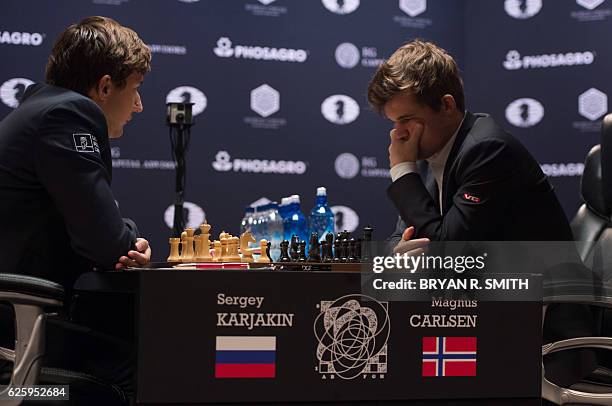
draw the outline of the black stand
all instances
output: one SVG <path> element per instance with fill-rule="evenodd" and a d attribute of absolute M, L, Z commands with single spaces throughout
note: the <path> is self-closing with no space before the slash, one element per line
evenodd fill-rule
<path fill-rule="evenodd" d="M 179 238 L 185 227 L 185 218 L 183 205 L 184 201 L 186 178 L 186 154 L 190 139 L 190 127 L 180 123 L 179 126 L 170 126 L 170 136 L 172 147 L 172 153 L 176 166 L 176 176 L 175 197 L 173 227 L 173 237 Z"/>

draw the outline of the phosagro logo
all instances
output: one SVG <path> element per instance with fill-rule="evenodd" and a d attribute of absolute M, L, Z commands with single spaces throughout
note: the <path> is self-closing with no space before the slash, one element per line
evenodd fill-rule
<path fill-rule="evenodd" d="M 235 172 L 262 173 L 287 174 L 293 174 L 300 175 L 306 172 L 307 163 L 301 161 L 297 161 L 248 159 L 231 159 L 230 154 L 226 151 L 219 151 L 215 157 L 215 161 L 211 164 L 215 170 L 221 172 L 227 172 L 232 170 Z"/>
<path fill-rule="evenodd" d="M 183 204 L 183 218 L 184 218 L 186 227 L 190 227 L 196 229 L 204 222 L 206 218 L 205 213 L 202 208 L 196 204 L 191 202 L 185 201 Z M 174 205 L 170 205 L 165 211 L 164 216 L 164 220 L 166 224 L 169 228 L 173 228 L 174 215 L 175 209 Z"/>
<path fill-rule="evenodd" d="M 195 116 L 203 112 L 207 106 L 207 99 L 203 92 L 196 88 L 188 86 L 181 86 L 174 89 L 169 92 L 166 98 L 166 103 L 195 103 L 192 107 L 192 115 Z"/>
<path fill-rule="evenodd" d="M 335 54 L 335 58 L 339 66 L 349 69 L 355 67 L 359 62 L 361 56 L 359 50 L 356 46 L 351 43 L 341 43 L 336 49 Z"/>
<path fill-rule="evenodd" d="M 360 166 L 358 158 L 354 155 L 350 153 L 341 153 L 336 159 L 334 164 L 337 175 L 342 178 L 347 179 L 351 179 L 355 177 L 359 172 Z"/>
<path fill-rule="evenodd" d="M 45 35 L 40 33 L 16 32 L 0 31 L 0 44 L 22 45 L 37 46 L 41 45 L 43 41 Z"/>
<path fill-rule="evenodd" d="M 592 51 L 575 52 L 552 54 L 548 54 L 525 56 L 521 57 L 520 53 L 516 50 L 511 50 L 506 54 L 506 59 L 503 63 L 504 68 L 508 70 L 544 68 L 583 65 L 591 65 L 594 61 L 595 55 Z"/>
<path fill-rule="evenodd" d="M 300 49 L 278 48 L 263 46 L 239 45 L 233 46 L 231 40 L 227 37 L 222 37 L 217 41 L 217 45 L 213 50 L 217 56 L 226 58 L 230 57 L 246 59 L 264 60 L 268 60 L 284 62 L 294 62 L 301 63 L 306 61 L 308 54 L 306 50 Z"/>
<path fill-rule="evenodd" d="M 531 98 L 520 98 L 510 103 L 505 110 L 505 114 L 508 121 L 515 126 L 525 128 L 533 126 L 539 123 L 543 119 L 544 113 L 544 106 L 538 101 Z"/>
<path fill-rule="evenodd" d="M 27 87 L 34 83 L 32 80 L 24 78 L 13 78 L 3 83 L 0 87 L 0 99 L 3 103 L 12 108 L 18 108 L 20 100 L 24 93 Z"/>
<path fill-rule="evenodd" d="M 341 125 L 348 124 L 356 120 L 360 112 L 360 108 L 357 102 L 349 96 L 343 95 L 332 95 L 324 100 L 321 106 L 321 112 L 326 119 L 332 123 Z"/>
<path fill-rule="evenodd" d="M 344 230 L 351 232 L 355 231 L 359 225 L 359 217 L 355 211 L 351 208 L 346 206 L 337 205 L 329 208 L 333 212 L 335 220 L 335 230 L 341 231 Z"/>
<path fill-rule="evenodd" d="M 542 7 L 542 0 L 505 0 L 504 5 L 505 10 L 508 15 L 515 18 L 520 19 L 525 19 L 530 18 L 534 16 L 539 13 Z"/>
<path fill-rule="evenodd" d="M 330 11 L 338 14 L 343 15 L 348 14 L 354 12 L 358 8 L 360 4 L 360 0 L 322 0 L 323 5 Z"/>

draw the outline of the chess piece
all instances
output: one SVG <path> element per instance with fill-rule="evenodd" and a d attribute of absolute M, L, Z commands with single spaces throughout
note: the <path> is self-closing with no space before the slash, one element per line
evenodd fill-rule
<path fill-rule="evenodd" d="M 271 241 L 268 241 L 267 244 L 266 249 L 266 253 L 271 262 L 273 262 L 273 260 L 271 254 L 271 245 L 272 245 Z"/>
<path fill-rule="evenodd" d="M 210 253 L 210 230 L 211 226 L 205 222 L 199 226 L 201 232 L 200 236 L 201 246 L 200 254 L 196 256 L 196 262 L 212 262 L 212 257 Z"/>
<path fill-rule="evenodd" d="M 342 248 L 341 243 L 340 234 L 338 234 L 334 242 L 334 249 L 333 262 L 341 262 L 342 254 Z"/>
<path fill-rule="evenodd" d="M 216 240 L 213 242 L 214 254 L 212 261 L 215 262 L 222 262 L 222 245 L 220 241 Z"/>
<path fill-rule="evenodd" d="M 255 244 L 256 240 L 250 231 L 247 231 L 241 235 L 240 240 L 240 252 L 242 255 L 241 262 L 250 263 L 254 261 L 251 251 L 248 246 L 250 242 Z"/>
<path fill-rule="evenodd" d="M 269 263 L 271 262 L 269 256 L 268 258 L 267 251 L 268 241 L 264 239 L 260 240 L 260 247 L 261 253 L 260 257 L 254 262 L 261 263 Z"/>
<path fill-rule="evenodd" d="M 220 239 L 221 247 L 221 262 L 225 262 L 227 261 L 228 253 L 228 248 L 229 234 L 226 233 L 222 233 L 223 237 Z"/>
<path fill-rule="evenodd" d="M 194 229 L 188 227 L 181 235 L 182 250 L 181 257 L 181 262 L 185 263 L 194 261 L 194 247 L 193 242 L 194 238 L 193 237 Z"/>
<path fill-rule="evenodd" d="M 298 245 L 298 257 L 297 261 L 300 262 L 304 262 L 307 260 L 306 255 L 306 242 L 304 241 L 300 241 L 300 242 Z"/>
<path fill-rule="evenodd" d="M 354 254 L 356 261 L 357 262 L 361 262 L 361 255 L 362 243 L 362 239 L 360 238 L 356 240 L 356 244 Z"/>
<path fill-rule="evenodd" d="M 293 235 L 291 238 L 290 249 L 290 257 L 293 262 L 297 261 L 299 257 L 298 251 L 299 247 L 298 248 L 299 243 L 299 239 L 297 235 Z"/>
<path fill-rule="evenodd" d="M 311 262 L 321 262 L 320 250 L 320 246 L 319 242 L 318 233 L 314 232 L 311 235 L 309 244 L 308 261 Z"/>
<path fill-rule="evenodd" d="M 289 247 L 289 243 L 287 240 L 283 240 L 280 245 L 281 253 L 278 262 L 291 262 L 291 258 L 288 251 Z"/>
<path fill-rule="evenodd" d="M 361 260 L 365 262 L 370 261 L 372 256 L 371 252 L 373 228 L 368 226 L 363 228 L 363 238 L 361 246 Z"/>
<path fill-rule="evenodd" d="M 202 247 L 201 240 L 201 235 L 195 235 L 194 238 L 194 261 L 197 262 L 198 262 L 197 258 L 200 256 L 201 256 Z"/>
<path fill-rule="evenodd" d="M 345 238 L 341 240 L 341 251 L 342 255 L 340 259 L 340 262 L 348 262 L 349 250 L 349 239 Z"/>
<path fill-rule="evenodd" d="M 334 234 L 329 232 L 325 235 L 325 239 L 327 243 L 328 255 L 329 262 L 333 262 L 333 256 L 334 238 Z"/>
<path fill-rule="evenodd" d="M 181 240 L 180 238 L 171 238 L 169 239 L 170 247 L 170 253 L 168 258 L 167 259 L 168 262 L 179 262 L 180 260 L 179 247 Z"/>
<path fill-rule="evenodd" d="M 233 236 L 227 239 L 228 245 L 227 244 L 228 250 L 228 252 L 226 257 L 226 261 L 233 262 L 239 262 L 242 260 L 241 259 L 238 252 L 240 242 L 238 237 Z"/>
<path fill-rule="evenodd" d="M 347 262 L 357 262 L 356 253 L 356 241 L 354 238 L 350 238 L 347 242 L 348 245 Z"/>

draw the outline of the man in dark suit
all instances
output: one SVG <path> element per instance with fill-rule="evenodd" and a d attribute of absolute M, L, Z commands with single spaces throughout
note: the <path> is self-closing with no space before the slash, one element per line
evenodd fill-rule
<path fill-rule="evenodd" d="M 119 269 L 128 266 L 140 266 L 150 262 L 151 250 L 146 239 L 140 238 L 134 223 L 121 217 L 110 186 L 112 171 L 109 138 L 121 137 L 126 122 L 143 109 L 138 89 L 150 67 L 151 52 L 135 32 L 106 17 L 89 17 L 69 27 L 59 36 L 49 57 L 46 72 L 46 84 L 34 84 L 27 89 L 18 108 L 0 122 L 0 253 L 1 271 L 42 277 L 62 284 L 67 291 L 67 303 L 74 282 L 81 273 L 94 269 Z M 93 374 L 129 388 L 131 368 L 128 364 L 133 354 L 131 347 L 82 327 L 67 326 L 64 319 L 48 323 L 48 349 L 44 364 Z M 12 310 L 0 307 L 0 346 L 11 346 Z M 107 317 L 112 317 L 115 328 L 121 329 L 123 319 L 132 315 L 132 309 L 107 310 Z"/>
<path fill-rule="evenodd" d="M 103 17 L 91 17 L 68 28 L 56 42 L 47 66 L 47 84 L 34 84 L 26 90 L 19 107 L 0 122 L 0 247 L 0 261 L 3 265 L 3 271 L 38 276 L 55 281 L 70 289 L 79 274 L 94 267 L 111 269 L 146 263 L 150 257 L 148 242 L 138 236 L 135 223 L 122 219 L 110 187 L 112 172 L 109 138 L 119 138 L 133 113 L 143 111 L 138 89 L 150 65 L 150 52 L 133 31 Z"/>
<path fill-rule="evenodd" d="M 568 222 L 548 180 L 531 154 L 513 137 L 500 128 L 487 114 L 470 114 L 465 109 L 462 83 L 452 56 L 430 43 L 415 41 L 402 47 L 378 69 L 370 85 L 368 95 L 372 105 L 394 123 L 389 150 L 392 183 L 387 192 L 400 214 L 397 230 L 392 237 L 397 246 L 402 234 L 437 241 L 557 241 L 573 239 Z M 411 225 L 415 229 L 406 231 Z"/>
<path fill-rule="evenodd" d="M 401 47 L 379 67 L 368 88 L 368 101 L 381 114 L 393 122 L 389 151 L 392 183 L 387 192 L 398 211 L 399 218 L 396 230 L 389 239 L 390 249 L 399 254 L 419 255 L 427 250 L 430 241 L 572 241 L 573 237 L 566 217 L 547 178 L 534 158 L 517 140 L 503 130 L 487 115 L 466 112 L 462 81 L 455 61 L 447 52 L 431 43 L 416 40 Z M 567 306 L 550 309 L 545 330 L 550 341 L 577 336 L 592 335 L 591 315 L 586 307 Z M 560 364 L 547 369 L 559 383 L 569 385 L 593 370 L 596 362 L 593 352 L 583 351 L 581 356 L 556 356 L 549 359 Z M 578 256 L 562 253 L 564 258 L 575 258 L 579 262 Z M 581 276 L 583 268 L 578 263 L 578 272 Z"/>

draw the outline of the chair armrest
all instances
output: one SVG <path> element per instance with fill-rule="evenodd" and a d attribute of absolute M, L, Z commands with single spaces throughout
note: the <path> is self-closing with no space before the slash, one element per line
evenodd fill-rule
<path fill-rule="evenodd" d="M 12 303 L 38 305 L 46 307 L 61 307 L 64 299 L 64 290 L 62 286 L 58 284 L 44 279 L 23 275 L 0 273 L 0 299 Z"/>
<path fill-rule="evenodd" d="M 46 310 L 60 308 L 63 304 L 64 290 L 61 285 L 39 278 L 22 275 L 0 273 L 0 301 L 7 301 L 13 306 L 15 314 L 15 350 L 0 347 L 0 358 L 12 361 L 14 365 L 9 386 L 0 391 L 0 395 L 7 393 L 12 387 L 35 384 L 38 380 L 45 349 L 45 332 Z M 11 406 L 21 404 L 22 399 L 16 398 L 2 403 Z"/>

